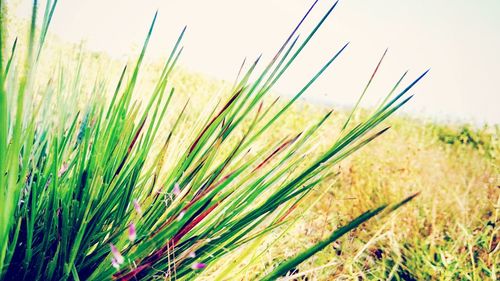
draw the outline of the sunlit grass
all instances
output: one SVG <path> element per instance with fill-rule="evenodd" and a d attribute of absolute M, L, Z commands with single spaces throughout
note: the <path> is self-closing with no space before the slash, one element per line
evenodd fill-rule
<path fill-rule="evenodd" d="M 431 268 L 441 268 L 451 276 L 494 277 L 497 247 L 495 203 L 483 204 L 498 199 L 498 190 L 484 182 L 495 176 L 495 157 L 486 158 L 474 148 L 440 142 L 435 128 L 404 119 L 393 121 L 394 130 L 346 162 L 342 161 L 386 130 L 378 125 L 409 99 L 408 91 L 420 78 L 390 93 L 384 103 L 376 110 L 343 114 L 297 102 L 307 85 L 291 100 L 277 100 L 268 90 L 299 54 L 314 32 L 300 41 L 292 34 L 276 57 L 262 73 L 252 73 L 255 63 L 243 69 L 239 80 L 234 84 L 215 81 L 174 68 L 181 46 L 182 33 L 165 64 L 144 65 L 142 54 L 126 68 L 101 54 L 92 54 L 78 48 L 63 48 L 65 53 L 54 52 L 58 47 L 42 36 L 49 24 L 43 24 L 39 32 L 30 28 L 33 39 L 23 39 L 28 48 L 19 47 L 10 70 L 5 73 L 1 105 L 9 109 L 2 112 L 2 166 L 1 185 L 8 187 L 2 195 L 2 264 L 3 279 L 110 279 L 157 278 L 186 279 L 272 279 L 285 274 L 304 274 L 322 279 L 334 277 L 403 278 L 427 279 Z M 413 205 L 398 214 L 389 214 L 392 204 L 380 219 L 366 226 L 365 221 L 378 213 L 389 203 L 399 202 L 421 190 L 421 195 Z M 473 234 L 472 229 L 486 223 L 485 214 L 494 226 Z M 488 190 L 474 193 L 476 197 L 462 197 L 483 183 Z M 342 49 L 312 78 L 311 83 L 341 54 Z M 346 240 L 336 241 L 340 234 L 359 226 Z M 457 270 L 448 267 L 448 255 L 456 258 Z M 474 245 L 488 250 L 478 251 L 482 262 L 475 260 Z M 474 205 L 483 206 L 473 213 L 464 211 Z M 430 219 L 434 236 L 425 232 Z M 454 229 L 447 237 L 443 237 L 446 229 Z M 50 11 L 42 19 L 48 23 Z M 41 52 L 44 40 L 47 48 Z"/>

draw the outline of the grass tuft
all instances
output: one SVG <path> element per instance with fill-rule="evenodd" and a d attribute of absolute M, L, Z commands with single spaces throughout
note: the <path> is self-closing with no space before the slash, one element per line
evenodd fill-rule
<path fill-rule="evenodd" d="M 247 258 L 261 255 L 256 243 L 276 230 L 291 227 L 296 220 L 291 215 L 309 194 L 325 180 L 338 176 L 333 170 L 337 164 L 388 130 L 380 125 L 412 97 L 409 92 L 428 72 L 423 73 L 397 93 L 401 78 L 374 112 L 359 120 L 349 115 L 337 137 L 330 139 L 322 149 L 315 150 L 320 133 L 332 116 L 331 110 L 306 127 L 263 146 L 260 141 L 266 138 L 302 96 L 348 47 L 348 42 L 328 60 L 292 99 L 283 103 L 268 99 L 272 88 L 294 63 L 337 6 L 335 1 L 301 42 L 297 33 L 318 1 L 315 1 L 262 72 L 256 73 L 259 57 L 247 69 L 242 65 L 241 77 L 221 100 L 205 108 L 195 121 L 188 119 L 190 99 L 180 106 L 175 101 L 179 96 L 172 83 L 175 68 L 182 49 L 183 29 L 148 93 L 140 87 L 140 74 L 145 69 L 144 60 L 158 14 L 154 15 L 138 58 L 122 70 L 115 87 L 109 87 L 108 82 L 111 78 L 99 73 L 89 89 L 83 88 L 89 79 L 79 58 L 75 70 L 69 72 L 64 60 L 52 70 L 53 76 L 46 82 L 39 68 L 45 68 L 44 47 L 50 40 L 49 25 L 56 11 L 57 1 L 47 0 L 44 9 L 34 0 L 27 41 L 14 42 L 10 56 L 4 54 L 4 1 L 0 1 L 1 16 L 0 103 L 1 115 L 0 134 L 0 202 L 0 276 L 0 280 L 126 280 L 164 278 L 183 280 L 192 279 L 216 269 L 219 262 L 247 247 L 236 260 L 242 264 Z M 257 276 L 265 280 L 271 280 L 283 275 L 383 210 L 393 211 L 415 197 L 411 196 L 387 209 L 384 204 L 367 211 L 331 232 L 330 236 L 290 259 L 284 261 L 267 275 Z M 360 101 L 380 67 L 381 59 L 361 96 Z M 219 280 L 227 279 L 232 269 L 220 271 Z M 42 24 L 38 27 L 40 9 L 43 9 Z M 24 52 L 18 52 L 17 44 L 22 45 Z"/>

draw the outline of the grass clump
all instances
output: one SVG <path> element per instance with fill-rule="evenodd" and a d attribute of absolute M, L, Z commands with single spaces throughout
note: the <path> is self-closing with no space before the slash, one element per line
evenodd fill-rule
<path fill-rule="evenodd" d="M 96 77 L 88 96 L 81 85 L 87 77 L 80 61 L 75 70 L 67 72 L 63 62 L 48 81 L 40 81 L 44 46 L 57 1 L 47 0 L 44 6 L 41 25 L 38 29 L 39 3 L 35 0 L 25 51 L 19 53 L 14 46 L 9 57 L 5 51 L 5 25 L 0 22 L 2 58 L 0 62 L 0 106 L 1 110 L 0 139 L 0 200 L 3 204 L 0 221 L 0 280 L 97 280 L 110 279 L 123 280 L 164 278 L 191 279 L 211 270 L 230 253 L 238 253 L 232 265 L 218 272 L 214 279 L 223 280 L 248 270 L 248 263 L 241 269 L 235 267 L 250 259 L 250 264 L 263 253 L 258 244 L 274 230 L 294 225 L 290 215 L 315 186 L 336 175 L 332 167 L 388 130 L 380 124 L 411 99 L 409 91 L 427 72 L 423 73 L 405 87 L 398 89 L 406 72 L 391 90 L 382 104 L 364 119 L 358 121 L 351 113 L 342 125 L 340 132 L 318 151 L 315 143 L 320 131 L 332 115 L 330 111 L 297 132 L 263 146 L 258 144 L 303 94 L 341 54 L 348 44 L 341 47 L 292 99 L 283 103 L 265 101 L 271 89 L 293 63 L 337 5 L 336 1 L 301 42 L 297 34 L 310 9 L 262 72 L 254 73 L 260 57 L 246 68 L 242 65 L 241 76 L 231 88 L 227 98 L 216 100 L 194 120 L 188 120 L 188 103 L 175 107 L 176 90 L 170 83 L 174 68 L 182 51 L 183 30 L 159 73 L 155 84 L 147 95 L 138 89 L 139 75 L 157 16 L 155 15 L 138 59 L 133 65 L 124 67 L 114 89 L 108 87 L 109 77 Z M 271 280 L 284 275 L 343 235 L 380 213 L 389 213 L 416 196 L 412 195 L 392 205 L 379 204 L 343 224 L 324 240 L 282 262 L 275 268 L 258 274 L 257 278 Z M 382 57 L 366 87 L 363 96 L 379 68 Z M 139 90 L 142 96 L 139 100 L 135 95 Z"/>

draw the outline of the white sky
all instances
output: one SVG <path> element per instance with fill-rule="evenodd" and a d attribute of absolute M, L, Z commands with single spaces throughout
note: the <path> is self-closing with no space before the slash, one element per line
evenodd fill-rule
<path fill-rule="evenodd" d="M 378 101 L 406 69 L 410 69 L 410 80 L 430 67 L 432 72 L 413 90 L 417 95 L 404 111 L 433 116 L 441 120 L 449 119 L 500 124 L 500 91 L 497 83 L 500 77 L 500 0 L 377 0 L 343 0 L 289 73 L 277 87 L 277 91 L 286 94 L 293 94 L 346 42 L 352 43 L 333 66 L 307 94 L 307 98 L 317 101 L 345 105 L 354 103 L 384 50 L 389 46 L 389 53 L 382 67 L 381 72 L 370 91 L 367 103 Z M 185 50 L 180 63 L 191 69 L 209 74 L 222 79 L 233 79 L 244 57 L 253 58 L 264 52 L 265 62 L 272 56 L 314 0 L 114 0 L 60 0 L 53 22 L 52 31 L 71 42 L 85 41 L 90 49 L 107 52 L 116 57 L 128 57 L 136 55 L 137 47 L 141 45 L 154 12 L 159 8 L 159 16 L 150 49 L 150 56 L 155 57 L 167 54 L 183 25 L 189 26 L 184 42 Z M 334 1 L 321 0 L 302 32 L 303 36 Z M 28 14 L 30 0 L 10 0 L 21 3 L 19 15 Z"/>

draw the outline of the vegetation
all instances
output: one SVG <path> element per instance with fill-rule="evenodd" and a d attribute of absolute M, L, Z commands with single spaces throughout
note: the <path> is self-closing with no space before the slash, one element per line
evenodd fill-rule
<path fill-rule="evenodd" d="M 349 234 L 299 267 L 296 276 L 305 276 L 312 280 L 348 279 L 401 280 L 497 280 L 500 261 L 499 248 L 499 216 L 500 194 L 499 162 L 481 151 L 467 144 L 447 144 L 440 141 L 441 131 L 453 131 L 463 126 L 439 124 L 400 116 L 390 120 L 391 131 L 373 145 L 366 147 L 341 164 L 338 178 L 325 182 L 311 195 L 312 199 L 326 190 L 326 194 L 282 240 L 282 244 L 269 249 L 268 258 L 258 270 L 263 270 L 273 264 L 273 258 L 280 256 L 288 257 L 294 252 L 317 242 L 342 223 L 353 218 L 354 214 L 367 207 L 376 206 L 382 202 L 392 201 L 406 194 L 419 191 L 420 195 L 404 209 L 386 219 L 376 221 Z M 498 139 L 498 134 L 494 136 L 495 126 L 484 129 L 474 129 L 475 134 L 481 135 L 486 139 Z M 497 154 L 500 146 L 496 145 Z"/>
<path fill-rule="evenodd" d="M 281 101 L 271 94 L 272 87 L 286 71 L 335 8 L 336 3 L 302 42 L 296 34 L 306 15 L 262 73 L 253 73 L 259 59 L 241 70 L 236 83 L 218 82 L 174 67 L 182 50 L 183 30 L 164 65 L 145 64 L 145 52 L 154 27 L 154 19 L 138 59 L 122 69 L 118 62 L 72 47 L 61 56 L 58 44 L 48 31 L 57 1 L 46 1 L 39 29 L 35 25 L 39 9 L 36 0 L 29 36 L 10 49 L 5 47 L 6 27 L 0 23 L 2 34 L 1 84 L 0 167 L 1 204 L 0 233 L 0 280 L 76 280 L 189 279 L 224 280 L 273 279 L 286 275 L 319 279 L 341 278 L 406 279 L 496 279 L 498 264 L 498 159 L 480 152 L 477 147 L 459 142 L 447 145 L 440 136 L 446 127 L 403 118 L 392 120 L 392 129 L 373 145 L 364 146 L 386 131 L 380 124 L 411 98 L 409 91 L 426 73 L 400 88 L 405 73 L 378 108 L 367 110 L 356 108 L 348 114 L 299 102 L 299 98 L 345 48 L 340 49 L 291 101 Z M 492 132 L 487 151 L 498 151 L 497 134 Z M 419 191 L 422 195 L 401 211 L 390 213 L 414 197 Z"/>

